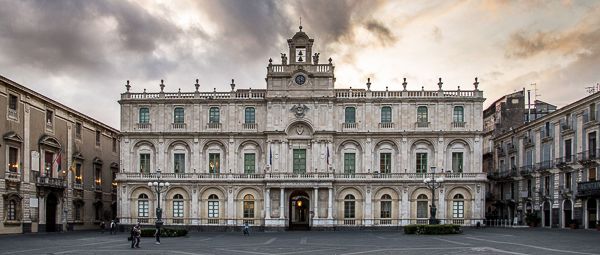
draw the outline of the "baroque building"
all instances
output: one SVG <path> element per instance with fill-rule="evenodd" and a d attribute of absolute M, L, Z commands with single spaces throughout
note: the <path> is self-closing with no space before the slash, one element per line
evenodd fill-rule
<path fill-rule="evenodd" d="M 508 131 L 496 134 L 491 143 L 495 166 L 489 175 L 493 197 L 488 205 L 488 211 L 498 210 L 498 216 L 505 218 L 516 224 L 526 224 L 526 214 L 532 214 L 541 219 L 541 227 L 576 227 L 595 228 L 600 219 L 597 213 L 599 209 L 600 183 L 598 176 L 599 148 L 597 144 L 600 132 L 599 115 L 597 107 L 600 102 L 600 93 L 595 93 Z"/>
<path fill-rule="evenodd" d="M 13 233 L 46 232 L 97 228 L 100 221 L 107 221 L 116 217 L 116 187 L 113 181 L 119 168 L 119 131 L 8 79 L 0 76 L 0 119 L 1 132 L 0 149 L 0 163 L 6 167 L 0 173 L 0 233 Z"/>
<path fill-rule="evenodd" d="M 288 42 L 289 52 L 281 55 L 281 64 L 275 64 L 270 58 L 267 68 L 266 89 L 236 89 L 233 79 L 230 92 L 200 92 L 197 79 L 194 92 L 164 92 L 165 84 L 161 81 L 160 92 L 133 93 L 128 82 L 119 102 L 121 106 L 121 150 L 122 168 L 117 177 L 119 207 L 118 216 L 123 224 L 154 224 L 158 196 L 146 184 L 159 176 L 171 184 L 169 190 L 160 197 L 166 225 L 182 225 L 221 229 L 246 223 L 268 229 L 363 227 L 385 227 L 427 222 L 434 194 L 438 219 L 445 223 L 472 225 L 483 219 L 487 177 L 482 171 L 482 105 L 484 98 L 476 80 L 474 90 L 443 90 L 441 78 L 438 90 L 408 90 L 406 79 L 399 90 L 372 91 L 368 80 L 365 89 L 335 89 L 334 64 L 331 58 L 325 63 L 319 63 L 319 53 L 313 53 L 313 39 L 300 29 Z M 435 170 L 435 177 L 444 177 L 443 185 L 433 193 L 422 181 L 427 177 L 432 177 Z"/>

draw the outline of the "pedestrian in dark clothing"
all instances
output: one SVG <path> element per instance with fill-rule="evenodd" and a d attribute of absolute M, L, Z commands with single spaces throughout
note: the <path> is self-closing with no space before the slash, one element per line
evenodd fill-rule
<path fill-rule="evenodd" d="M 140 245 L 141 232 L 141 228 L 139 224 L 135 226 L 134 226 L 131 231 L 131 239 L 132 241 L 131 248 L 140 248 L 139 243 Z"/>
<path fill-rule="evenodd" d="M 248 235 L 249 237 L 249 226 L 247 222 L 244 224 L 243 233 L 244 235 Z"/>
<path fill-rule="evenodd" d="M 160 235 L 161 233 L 160 228 L 157 228 L 155 234 L 156 240 L 156 244 L 159 245 L 160 243 Z"/>
<path fill-rule="evenodd" d="M 133 226 L 131 229 L 130 233 L 131 247 L 132 248 L 134 248 L 136 243 L 136 226 Z"/>
<path fill-rule="evenodd" d="M 100 226 L 101 232 L 102 233 L 104 233 L 105 228 L 105 224 L 104 221 L 102 221 L 99 226 Z"/>
<path fill-rule="evenodd" d="M 114 220 L 112 220 L 110 224 L 110 232 L 111 236 L 112 234 L 116 234 L 116 224 Z"/>

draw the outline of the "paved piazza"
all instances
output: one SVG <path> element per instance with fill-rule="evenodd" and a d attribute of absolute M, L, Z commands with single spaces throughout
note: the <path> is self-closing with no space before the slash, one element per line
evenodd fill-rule
<path fill-rule="evenodd" d="M 192 232 L 189 237 L 175 238 L 163 238 L 161 245 L 155 245 L 152 238 L 142 238 L 140 249 L 131 249 L 124 232 L 114 236 L 92 232 L 80 232 L 61 234 L 37 234 L 0 236 L 1 254 L 191 254 L 321 254 L 484 254 L 488 255 L 497 254 L 600 254 L 600 232 L 588 230 L 522 229 L 491 229 L 466 229 L 463 235 L 441 236 L 423 236 L 405 235 L 401 232 L 346 231 L 342 232 L 280 232 L 252 233 L 250 237 L 235 233 L 206 233 Z"/>

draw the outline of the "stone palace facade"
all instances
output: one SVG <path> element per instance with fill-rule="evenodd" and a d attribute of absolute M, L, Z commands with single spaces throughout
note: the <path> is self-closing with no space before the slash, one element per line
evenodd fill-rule
<path fill-rule="evenodd" d="M 406 79 L 399 90 L 372 91 L 368 81 L 366 89 L 335 89 L 334 66 L 330 58 L 327 63 L 319 63 L 319 54 L 312 52 L 313 41 L 301 29 L 288 41 L 289 53 L 281 55 L 281 65 L 270 60 L 267 68 L 266 89 L 236 89 L 233 81 L 229 92 L 200 92 L 196 81 L 194 92 L 164 92 L 165 85 L 161 81 L 160 92 L 133 93 L 128 81 L 126 93 L 121 94 L 121 156 L 122 168 L 116 179 L 118 186 L 118 216 L 122 224 L 154 224 L 157 195 L 146 184 L 158 177 L 157 170 L 161 169 L 161 179 L 171 183 L 169 190 L 160 197 L 165 224 L 221 228 L 239 226 L 245 223 L 262 228 L 274 229 L 400 226 L 413 223 L 427 223 L 433 192 L 423 182 L 425 177 L 444 177 L 441 188 L 435 190 L 437 217 L 444 223 L 471 225 L 483 220 L 486 176 L 482 171 L 482 105 L 484 98 L 476 80 L 474 90 L 443 90 L 441 78 L 438 91 L 407 90 Z"/>

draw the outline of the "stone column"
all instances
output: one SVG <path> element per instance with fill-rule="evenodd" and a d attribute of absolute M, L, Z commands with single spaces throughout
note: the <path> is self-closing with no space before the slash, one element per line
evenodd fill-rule
<path fill-rule="evenodd" d="M 284 193 L 284 189 L 282 186 L 280 189 L 280 219 L 283 220 L 285 219 L 284 212 L 284 199 L 285 195 Z"/>
<path fill-rule="evenodd" d="M 331 220 L 332 218 L 333 220 L 332 212 L 333 204 L 332 206 L 333 200 L 332 198 L 333 194 L 333 188 L 330 187 L 328 190 L 328 207 L 327 218 Z"/>
<path fill-rule="evenodd" d="M 318 195 L 318 188 L 314 188 L 314 219 L 319 219 L 319 213 L 318 200 L 319 202 Z"/>
<path fill-rule="evenodd" d="M 271 188 L 267 187 L 265 189 L 265 219 L 271 219 L 271 205 L 270 207 L 271 202 L 270 193 L 270 189 Z"/>
<path fill-rule="evenodd" d="M 198 196 L 199 196 L 198 192 L 197 187 L 193 187 L 191 197 L 191 215 L 188 217 L 192 218 L 192 224 L 199 224 L 198 220 L 200 217 L 199 205 L 199 201 Z"/>

